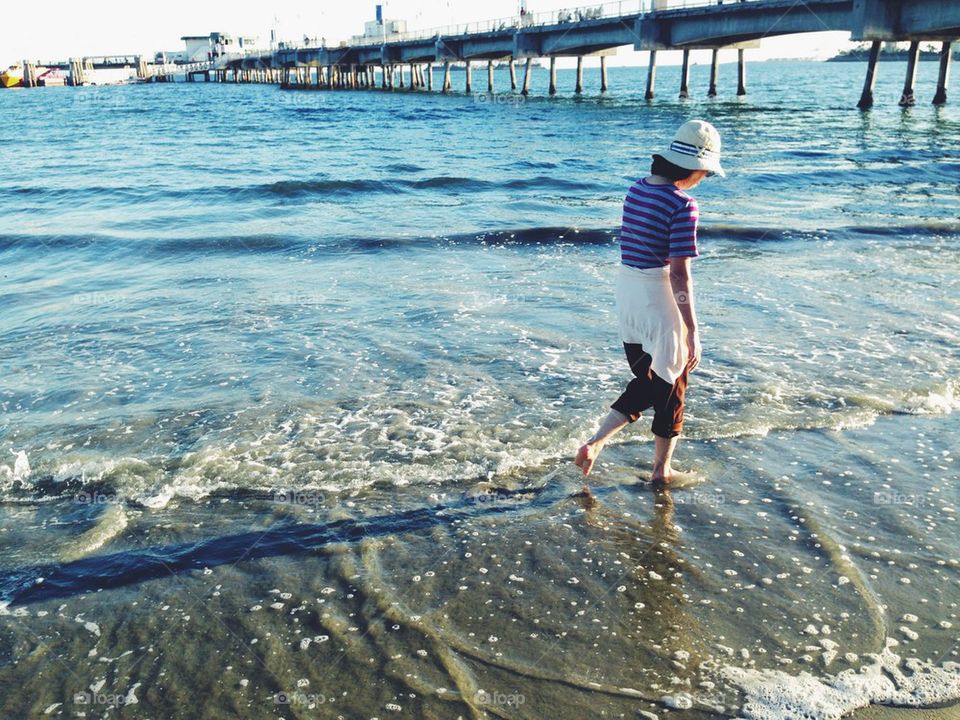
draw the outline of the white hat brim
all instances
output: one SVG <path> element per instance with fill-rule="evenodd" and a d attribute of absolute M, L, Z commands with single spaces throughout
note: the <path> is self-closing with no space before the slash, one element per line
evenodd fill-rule
<path fill-rule="evenodd" d="M 721 165 L 719 159 L 703 158 L 682 154 L 672 149 L 668 149 L 660 154 L 663 158 L 673 164 L 685 169 L 692 170 L 705 170 L 721 177 L 726 177 L 726 174 Z"/>

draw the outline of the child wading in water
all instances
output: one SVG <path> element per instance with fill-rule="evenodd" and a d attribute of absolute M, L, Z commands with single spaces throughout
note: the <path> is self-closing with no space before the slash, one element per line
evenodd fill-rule
<path fill-rule="evenodd" d="M 682 124 L 668 150 L 654 157 L 650 175 L 633 184 L 624 201 L 620 244 L 622 257 L 615 289 L 621 336 L 630 368 L 635 375 L 592 437 L 579 449 L 574 462 L 588 475 L 605 443 L 627 424 L 636 421 L 644 410 L 654 407 L 652 431 L 655 436 L 655 454 L 651 481 L 665 485 L 680 476 L 671 466 L 672 455 L 683 426 L 684 398 L 688 375 L 700 363 L 701 347 L 694 304 L 690 259 L 698 256 L 697 244 L 698 204 L 685 192 L 697 186 L 706 176 L 725 175 L 720 163 L 720 135 L 708 122 L 696 120 Z"/>

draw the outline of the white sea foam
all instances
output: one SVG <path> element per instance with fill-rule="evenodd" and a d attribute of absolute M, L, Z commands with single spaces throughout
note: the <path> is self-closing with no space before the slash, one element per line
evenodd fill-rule
<path fill-rule="evenodd" d="M 848 669 L 833 676 L 817 677 L 805 671 L 795 676 L 779 670 L 759 670 L 728 666 L 720 672 L 723 678 L 738 688 L 745 696 L 741 714 L 750 720 L 836 720 L 859 708 L 872 704 L 881 704 L 908 707 L 922 707 L 942 704 L 960 699 L 960 664 L 949 662 L 937 666 L 911 658 L 905 660 L 891 650 L 896 641 L 888 640 L 888 645 L 881 653 L 864 655 L 870 662 L 858 670 Z"/>
<path fill-rule="evenodd" d="M 16 450 L 10 449 L 10 452 L 15 456 L 12 465 L 0 465 L 0 480 L 4 486 L 8 486 L 16 482 L 26 482 L 31 474 L 31 466 L 26 452 L 22 450 Z"/>
<path fill-rule="evenodd" d="M 915 392 L 908 395 L 897 406 L 896 411 L 908 414 L 948 414 L 960 408 L 960 394 L 956 391 L 954 382 L 949 382 L 941 389 L 932 389 L 927 391 Z"/>

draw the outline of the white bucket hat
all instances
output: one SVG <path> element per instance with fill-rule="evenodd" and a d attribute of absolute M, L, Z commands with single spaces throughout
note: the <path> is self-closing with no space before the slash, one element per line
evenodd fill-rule
<path fill-rule="evenodd" d="M 692 120 L 683 124 L 677 132 L 668 150 L 662 153 L 662 157 L 677 166 L 691 170 L 706 170 L 710 173 L 725 177 L 726 173 L 721 166 L 720 161 L 721 140 L 718 131 L 708 122 L 700 120 Z"/>

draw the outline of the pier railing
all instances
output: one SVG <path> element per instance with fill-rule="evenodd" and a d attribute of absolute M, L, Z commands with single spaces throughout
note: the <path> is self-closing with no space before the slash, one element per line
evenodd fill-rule
<path fill-rule="evenodd" d="M 199 72 L 210 70 L 214 68 L 214 63 L 210 61 L 195 61 L 197 62 L 178 64 L 180 63 L 148 64 L 148 70 L 150 75 L 171 75 L 184 73 Z"/>
<path fill-rule="evenodd" d="M 445 37 L 558 25 L 597 19 L 607 19 L 627 16 L 632 17 L 654 11 L 694 8 L 758 1 L 754 0 L 614 0 L 614 1 L 573 8 L 505 17 L 489 20 L 442 26 L 399 33 L 391 33 L 378 37 L 355 37 L 347 44 L 354 46 L 378 45 L 387 42 L 397 42 L 428 39 L 439 36 Z"/>

